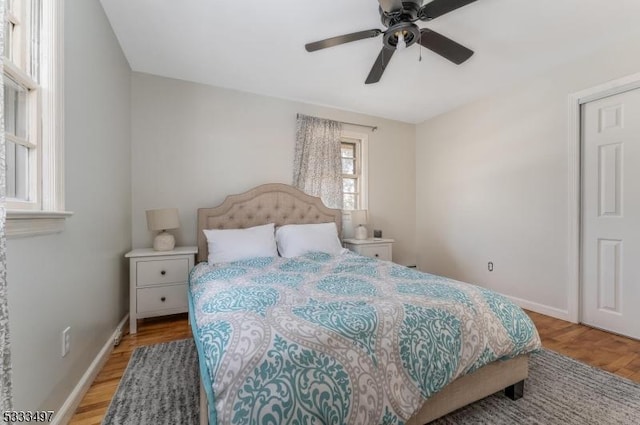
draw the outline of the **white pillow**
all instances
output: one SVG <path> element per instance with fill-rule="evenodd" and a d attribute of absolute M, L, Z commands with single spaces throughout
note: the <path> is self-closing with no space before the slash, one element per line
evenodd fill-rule
<path fill-rule="evenodd" d="M 212 264 L 235 261 L 257 257 L 273 257 L 278 256 L 276 244 L 274 236 L 274 223 L 242 229 L 227 229 L 221 230 L 217 229 L 203 230 L 208 242 L 208 263 Z"/>
<path fill-rule="evenodd" d="M 317 251 L 324 252 L 333 255 L 337 255 L 341 253 L 343 249 L 339 240 L 336 226 L 334 222 L 313 224 L 287 225 L 280 227 L 276 230 L 276 241 L 279 253 L 283 257 L 289 258 L 299 256 L 308 252 Z"/>

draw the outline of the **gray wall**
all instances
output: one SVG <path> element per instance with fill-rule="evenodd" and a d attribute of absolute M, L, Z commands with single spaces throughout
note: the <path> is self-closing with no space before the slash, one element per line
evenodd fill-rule
<path fill-rule="evenodd" d="M 417 222 L 419 267 L 424 270 L 476 283 L 523 300 L 529 308 L 559 317 L 566 317 L 568 305 L 567 283 L 568 267 L 568 95 L 638 71 L 640 67 L 640 44 L 632 41 L 614 45 L 598 53 L 566 65 L 519 85 L 429 120 L 417 127 L 416 161 L 417 165 Z M 495 272 L 487 272 L 487 261 L 494 261 Z"/>
<path fill-rule="evenodd" d="M 66 207 L 75 214 L 67 220 L 65 232 L 53 235 L 8 240 L 8 260 L 9 304 L 15 408 L 19 410 L 51 409 L 58 410 L 127 311 L 128 278 L 126 265 L 122 256 L 131 248 L 130 105 L 130 70 L 98 0 L 67 0 L 65 10 L 65 159 Z M 65 358 L 61 358 L 61 331 L 71 325 L 71 351 Z"/>
<path fill-rule="evenodd" d="M 373 227 L 382 229 L 385 237 L 396 238 L 393 255 L 395 261 L 404 264 L 415 264 L 415 125 L 343 111 L 133 72 L 132 87 L 132 178 L 133 202 L 132 231 L 134 248 L 151 246 L 153 235 L 146 228 L 145 209 L 172 207 L 179 208 L 182 226 L 176 233 L 177 244 L 196 244 L 196 208 L 216 206 L 228 195 L 245 191 L 256 185 L 271 182 L 291 183 L 295 134 L 296 112 L 332 119 L 379 126 L 375 133 L 360 127 L 345 126 L 345 130 L 364 132 L 369 135 L 369 208 Z"/>

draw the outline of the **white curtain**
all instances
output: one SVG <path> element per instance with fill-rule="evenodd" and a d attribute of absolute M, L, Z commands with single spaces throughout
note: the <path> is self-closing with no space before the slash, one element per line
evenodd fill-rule
<path fill-rule="evenodd" d="M 6 217 L 5 186 L 6 182 L 5 169 L 5 147 L 4 124 L 4 78 L 0 78 L 0 85 L 0 369 L 0 412 L 12 411 L 11 363 L 7 297 L 6 260 L 5 221 Z M 0 0 L 0 57 L 4 57 L 5 28 L 5 0 Z M 0 62 L 0 74 L 3 75 L 3 62 Z M 5 423 L 3 414 L 0 423 Z"/>
<path fill-rule="evenodd" d="M 342 209 L 342 175 L 340 151 L 341 147 L 340 137 L 343 125 L 339 122 L 298 114 L 294 158 L 294 166 L 293 185 L 308 194 L 320 197 L 327 207 Z"/>

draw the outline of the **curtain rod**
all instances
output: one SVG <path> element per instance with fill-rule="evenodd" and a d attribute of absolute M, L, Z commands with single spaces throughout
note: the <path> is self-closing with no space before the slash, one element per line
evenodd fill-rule
<path fill-rule="evenodd" d="M 372 132 L 374 132 L 379 128 L 376 126 L 367 125 L 355 123 L 350 122 L 338 121 L 339 122 L 343 124 L 351 125 L 356 126 L 364 127 L 366 128 L 370 128 Z M 301 117 L 300 116 L 299 112 L 297 115 L 297 118 Z"/>

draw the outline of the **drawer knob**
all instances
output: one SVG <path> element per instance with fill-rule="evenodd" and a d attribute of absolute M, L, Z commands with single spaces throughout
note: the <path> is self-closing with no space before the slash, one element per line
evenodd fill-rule
<path fill-rule="evenodd" d="M 166 297 L 162 296 L 164 297 L 161 297 L 161 301 L 164 302 L 166 301 Z"/>
<path fill-rule="evenodd" d="M 166 273 L 165 269 L 164 271 L 163 269 L 160 273 L 162 273 L 160 274 L 164 276 Z"/>
<path fill-rule="evenodd" d="M 375 257 L 379 257 L 379 254 L 377 253 L 376 252 Z"/>

